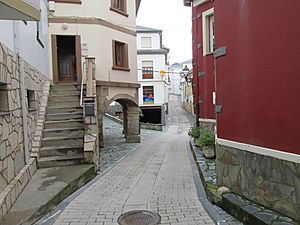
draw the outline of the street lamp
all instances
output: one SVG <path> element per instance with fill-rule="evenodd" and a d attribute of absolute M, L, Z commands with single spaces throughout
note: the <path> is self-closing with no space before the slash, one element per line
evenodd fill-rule
<path fill-rule="evenodd" d="M 185 78 L 187 76 L 189 72 L 189 69 L 186 64 L 183 70 L 182 71 Z"/>

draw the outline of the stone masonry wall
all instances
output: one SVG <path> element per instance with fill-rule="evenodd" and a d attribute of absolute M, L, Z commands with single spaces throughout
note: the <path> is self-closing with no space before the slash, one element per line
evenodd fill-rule
<path fill-rule="evenodd" d="M 2 91 L 6 91 L 8 106 L 7 111 L 0 111 L 0 193 L 5 189 L 25 166 L 24 145 L 24 136 L 21 98 L 20 81 L 20 61 L 17 55 L 1 43 L 0 44 L 0 82 Z M 25 88 L 31 91 L 30 100 L 30 109 L 27 104 L 28 116 L 29 150 L 31 150 L 36 123 L 40 105 L 40 101 L 42 94 L 44 84 L 47 82 L 47 78 L 27 63 L 24 63 L 25 83 Z M 1 102 L 4 98 L 0 98 Z M 27 96 L 28 91 L 25 95 Z"/>
<path fill-rule="evenodd" d="M 240 150 L 225 146 L 219 145 L 217 147 L 217 182 L 219 186 L 225 186 L 229 188 L 234 192 L 255 202 L 270 208 L 276 211 L 281 212 L 297 220 L 300 220 L 300 164 L 286 161 L 271 157 Z"/>

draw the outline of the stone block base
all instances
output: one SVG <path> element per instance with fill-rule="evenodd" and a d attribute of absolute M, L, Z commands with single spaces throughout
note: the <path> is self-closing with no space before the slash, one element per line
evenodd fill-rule
<path fill-rule="evenodd" d="M 133 135 L 131 136 L 127 135 L 126 138 L 126 142 L 129 143 L 140 143 L 140 136 L 138 135 Z"/>
<path fill-rule="evenodd" d="M 217 145 L 216 151 L 217 155 L 217 163 L 216 167 L 217 171 L 217 182 L 219 186 L 226 186 L 236 193 L 261 205 L 263 205 L 276 211 L 284 214 L 299 221 L 300 219 L 300 164 L 287 161 L 268 156 L 258 154 L 222 145 Z"/>
<path fill-rule="evenodd" d="M 199 121 L 199 125 L 200 129 L 213 133 L 215 133 L 215 127 L 216 123 L 215 120 L 203 119 L 200 118 Z"/>

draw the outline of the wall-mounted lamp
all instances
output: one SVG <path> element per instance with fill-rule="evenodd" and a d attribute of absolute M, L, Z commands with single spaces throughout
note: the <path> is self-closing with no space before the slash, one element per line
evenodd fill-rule
<path fill-rule="evenodd" d="M 62 25 L 62 29 L 65 30 L 69 29 L 68 28 L 68 24 L 67 23 L 63 23 Z"/>

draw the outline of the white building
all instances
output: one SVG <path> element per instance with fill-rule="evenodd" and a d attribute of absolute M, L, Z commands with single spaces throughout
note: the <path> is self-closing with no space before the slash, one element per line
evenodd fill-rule
<path fill-rule="evenodd" d="M 181 96 L 181 101 L 184 102 L 185 100 L 185 96 L 184 91 L 185 93 L 185 84 L 186 80 L 185 80 L 184 76 L 188 74 L 188 70 L 185 75 L 184 69 L 185 71 L 186 69 L 191 70 L 192 68 L 192 60 L 188 60 L 180 63 L 175 63 L 171 65 L 168 69 L 170 82 L 169 92 L 170 94 L 179 95 Z"/>
<path fill-rule="evenodd" d="M 35 136 L 39 126 L 37 122 L 42 111 L 43 93 L 50 82 L 49 61 L 48 34 L 48 2 L 43 0 L 19 0 L 17 1 L 0 1 L 0 110 L 0 215 L 0 219 L 11 208 L 37 168 L 33 149 L 35 144 Z"/>
<path fill-rule="evenodd" d="M 139 142 L 139 120 L 138 91 L 139 85 L 137 81 L 136 32 L 136 17 L 141 0 L 90 0 L 86 1 L 76 0 L 61 1 L 55 0 L 50 1 L 49 31 L 51 36 L 51 54 L 50 61 L 52 66 L 51 71 L 54 83 L 81 83 L 83 63 L 86 57 L 91 57 L 95 58 L 95 79 L 97 88 L 98 114 L 99 135 L 100 145 L 103 146 L 103 137 L 102 116 L 109 105 L 114 101 L 118 102 L 123 106 L 124 124 L 124 130 L 127 142 Z"/>
<path fill-rule="evenodd" d="M 138 81 L 141 85 L 139 92 L 139 105 L 141 109 L 143 115 L 141 118 L 141 122 L 153 123 L 160 124 L 165 124 L 165 114 L 168 109 L 168 94 L 167 73 L 161 73 L 160 71 L 167 71 L 167 56 L 169 49 L 163 47 L 162 42 L 162 30 L 159 30 L 147 27 L 137 26 L 137 55 Z"/>

